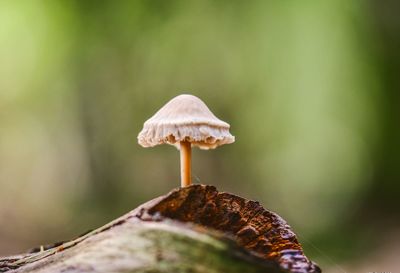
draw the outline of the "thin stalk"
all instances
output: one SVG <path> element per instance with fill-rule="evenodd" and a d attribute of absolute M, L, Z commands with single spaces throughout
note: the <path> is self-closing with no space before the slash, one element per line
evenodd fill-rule
<path fill-rule="evenodd" d="M 190 185 L 191 183 L 191 143 L 187 141 L 184 141 L 180 142 L 180 152 L 181 182 L 181 187 L 185 187 Z"/>

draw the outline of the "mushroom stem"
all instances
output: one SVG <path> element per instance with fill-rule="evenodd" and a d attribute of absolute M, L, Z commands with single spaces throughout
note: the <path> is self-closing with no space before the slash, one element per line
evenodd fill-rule
<path fill-rule="evenodd" d="M 181 187 L 185 187 L 190 185 L 191 183 L 191 143 L 187 141 L 181 141 L 180 144 L 180 154 L 181 174 Z"/>

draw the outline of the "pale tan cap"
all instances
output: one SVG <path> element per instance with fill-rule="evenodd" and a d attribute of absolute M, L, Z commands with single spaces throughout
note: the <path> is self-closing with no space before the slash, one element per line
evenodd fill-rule
<path fill-rule="evenodd" d="M 164 106 L 152 117 L 144 123 L 144 127 L 138 136 L 138 143 L 144 147 L 151 147 L 165 143 L 175 145 L 179 148 L 179 142 L 184 141 L 191 142 L 192 146 L 197 146 L 202 149 L 213 149 L 221 145 L 235 142 L 235 137 L 231 135 L 229 131 L 230 125 L 219 119 L 213 114 L 202 100 L 192 95 L 183 94 L 176 97 L 171 100 Z"/>

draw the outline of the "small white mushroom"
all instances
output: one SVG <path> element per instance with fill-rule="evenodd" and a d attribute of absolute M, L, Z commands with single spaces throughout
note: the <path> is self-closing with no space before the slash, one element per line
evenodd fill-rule
<path fill-rule="evenodd" d="M 138 136 L 138 143 L 144 147 L 151 147 L 165 143 L 173 145 L 180 149 L 181 165 L 181 187 L 191 185 L 191 147 L 196 146 L 202 149 L 213 149 L 221 145 L 233 143 L 236 139 L 229 132 L 230 125 L 216 117 L 209 109 L 205 103 L 194 95 L 180 95 L 172 99 L 153 116 L 144 123 L 144 127 Z"/>

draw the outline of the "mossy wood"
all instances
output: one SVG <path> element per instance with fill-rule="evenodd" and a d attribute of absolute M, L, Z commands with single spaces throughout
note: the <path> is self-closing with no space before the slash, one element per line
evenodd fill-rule
<path fill-rule="evenodd" d="M 34 273 L 89 272 L 119 273 L 128 272 L 241 272 L 266 272 L 272 273 L 295 272 L 320 272 L 320 268 L 305 256 L 294 234 L 284 220 L 276 214 L 266 210 L 257 203 L 228 193 L 218 192 L 213 186 L 193 185 L 188 187 L 177 189 L 165 195 L 148 202 L 116 220 L 74 240 L 36 250 L 29 253 L 8 257 L 0 258 L 0 272 L 30 272 Z"/>

